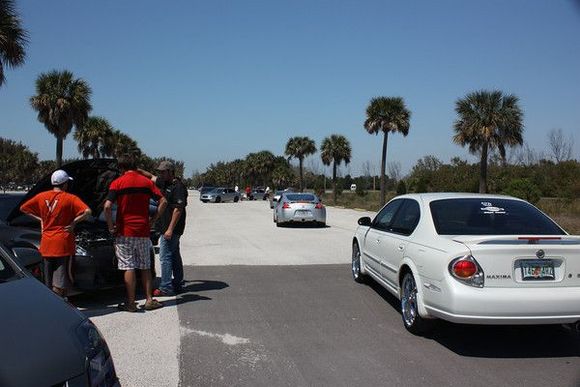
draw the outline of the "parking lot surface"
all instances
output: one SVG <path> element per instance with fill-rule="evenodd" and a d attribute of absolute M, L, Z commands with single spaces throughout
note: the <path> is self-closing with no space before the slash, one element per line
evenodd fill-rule
<path fill-rule="evenodd" d="M 350 277 L 350 243 L 357 219 L 369 213 L 328 207 L 328 228 L 292 227 L 276 228 L 267 202 L 258 201 L 234 203 L 202 204 L 195 192 L 190 192 L 186 232 L 182 239 L 186 284 L 184 293 L 175 298 L 163 299 L 167 306 L 157 311 L 132 314 L 117 312 L 114 307 L 123 297 L 122 289 L 81 296 L 73 301 L 99 326 L 111 348 L 122 384 L 126 386 L 194 386 L 207 385 L 226 386 L 395 385 L 542 385 L 580 386 L 580 341 L 570 332 L 559 326 L 508 327 L 463 326 L 443 323 L 431 337 L 422 338 L 409 335 L 403 327 L 397 301 L 377 285 L 357 285 Z"/>

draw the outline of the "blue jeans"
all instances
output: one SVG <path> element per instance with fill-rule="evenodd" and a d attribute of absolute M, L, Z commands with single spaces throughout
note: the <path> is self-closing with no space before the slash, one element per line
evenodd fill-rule
<path fill-rule="evenodd" d="M 180 239 L 180 235 L 173 235 L 171 239 L 166 240 L 162 235 L 160 239 L 160 253 L 159 251 L 161 267 L 161 282 L 159 288 L 162 291 L 166 293 L 176 293 L 182 290 L 181 289 L 183 278 L 183 266 L 179 243 Z"/>

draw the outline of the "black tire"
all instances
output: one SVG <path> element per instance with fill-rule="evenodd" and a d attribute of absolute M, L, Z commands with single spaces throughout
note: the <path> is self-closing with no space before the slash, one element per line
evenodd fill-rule
<path fill-rule="evenodd" d="M 325 228 L 326 226 L 326 222 L 319 222 L 318 221 L 317 226 L 321 228 Z"/>
<path fill-rule="evenodd" d="M 405 273 L 401 284 L 400 294 L 401 304 L 401 311 L 403 323 L 406 329 L 411 333 L 415 335 L 422 335 L 432 330 L 434 326 L 434 320 L 425 319 L 419 315 L 417 302 L 417 288 L 415 280 L 411 272 Z"/>
<path fill-rule="evenodd" d="M 358 243 L 354 242 L 352 248 L 352 258 L 351 271 L 354 281 L 358 283 L 366 283 L 368 279 L 367 275 L 362 274 L 360 270 L 361 266 L 360 255 L 360 249 Z"/>
<path fill-rule="evenodd" d="M 239 201 L 239 197 L 237 196 L 235 196 L 233 201 L 235 202 L 233 203 L 237 203 Z"/>
<path fill-rule="evenodd" d="M 277 221 L 275 221 L 277 227 L 282 227 L 283 225 L 283 224 Z"/>
<path fill-rule="evenodd" d="M 221 197 L 217 197 L 215 201 L 215 203 L 220 203 L 221 201 Z"/>

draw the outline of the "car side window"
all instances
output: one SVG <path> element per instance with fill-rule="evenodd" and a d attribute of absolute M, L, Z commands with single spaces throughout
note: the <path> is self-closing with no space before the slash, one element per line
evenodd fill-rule
<path fill-rule="evenodd" d="M 390 225 L 395 215 L 403 202 L 402 198 L 392 201 L 383 208 L 377 215 L 372 222 L 371 227 L 379 230 L 388 231 Z"/>
<path fill-rule="evenodd" d="M 418 204 L 415 200 L 406 199 L 400 209 L 397 213 L 395 217 L 390 226 L 390 231 L 400 234 L 405 235 L 410 235 L 414 230 L 418 224 L 420 217 L 420 208 Z"/>

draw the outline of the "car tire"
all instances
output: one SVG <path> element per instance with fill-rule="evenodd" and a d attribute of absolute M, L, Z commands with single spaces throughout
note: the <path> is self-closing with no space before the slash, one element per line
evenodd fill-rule
<path fill-rule="evenodd" d="M 357 243 L 353 243 L 352 250 L 352 260 L 351 271 L 354 281 L 358 283 L 366 283 L 368 279 L 366 275 L 361 272 L 361 258 L 360 249 Z"/>
<path fill-rule="evenodd" d="M 216 197 L 215 203 L 220 203 L 221 201 L 221 197 Z"/>
<path fill-rule="evenodd" d="M 417 286 L 413 274 L 410 272 L 406 272 L 404 276 L 401 285 L 400 293 L 401 307 L 401 313 L 404 326 L 409 332 L 415 335 L 422 335 L 432 330 L 434 324 L 434 320 L 426 319 L 420 316 L 419 312 L 417 294 Z"/>
<path fill-rule="evenodd" d="M 239 197 L 237 196 L 235 196 L 233 201 L 235 202 L 233 203 L 237 203 L 239 201 Z"/>

